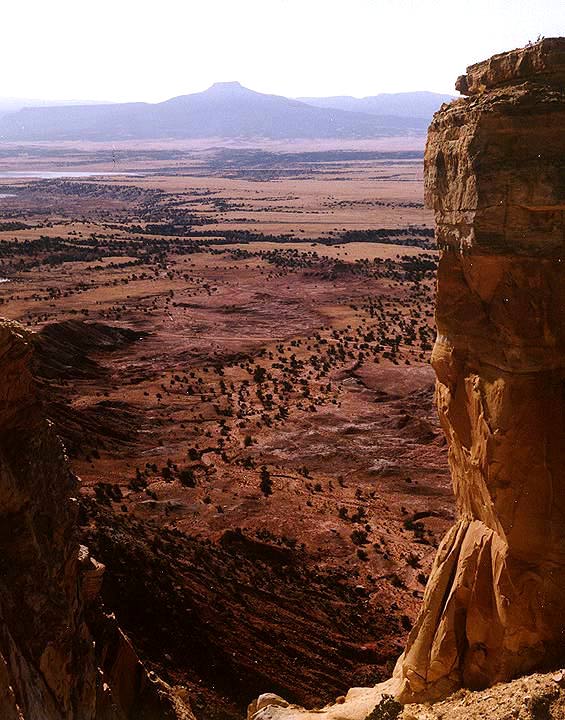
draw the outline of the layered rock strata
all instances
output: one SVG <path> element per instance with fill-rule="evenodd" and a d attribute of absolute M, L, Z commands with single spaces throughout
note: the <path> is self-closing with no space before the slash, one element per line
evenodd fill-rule
<path fill-rule="evenodd" d="M 443 107 L 430 124 L 425 157 L 425 192 L 427 204 L 435 210 L 437 240 L 440 250 L 436 315 L 438 336 L 431 360 L 437 375 L 436 397 L 440 420 L 450 445 L 449 460 L 460 519 L 441 543 L 426 590 L 423 609 L 396 669 L 402 701 L 437 699 L 459 686 L 482 688 L 565 658 L 565 95 L 565 39 L 550 39 L 470 67 L 457 86 L 470 96 Z"/>
<path fill-rule="evenodd" d="M 0 322 L 0 717 L 4 720 L 110 720 L 178 718 L 190 719 L 190 710 L 166 685 L 146 672 L 126 637 L 120 631 L 113 617 L 105 613 L 98 597 L 104 568 L 90 557 L 87 548 L 78 544 L 76 533 L 76 503 L 77 481 L 68 468 L 61 444 L 44 415 L 27 368 L 31 351 L 29 337 L 17 323 Z"/>

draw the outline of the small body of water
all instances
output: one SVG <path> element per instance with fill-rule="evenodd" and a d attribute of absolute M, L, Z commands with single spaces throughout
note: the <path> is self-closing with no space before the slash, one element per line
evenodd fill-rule
<path fill-rule="evenodd" d="M 102 171 L 60 171 L 28 170 L 22 171 L 0 170 L 0 178 L 31 178 L 46 179 L 69 178 L 83 178 L 101 176 L 122 176 L 139 175 L 137 173 Z"/>

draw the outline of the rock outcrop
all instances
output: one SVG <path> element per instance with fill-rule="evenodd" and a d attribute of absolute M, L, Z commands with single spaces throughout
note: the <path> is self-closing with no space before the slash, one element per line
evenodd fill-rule
<path fill-rule="evenodd" d="M 440 545 L 425 593 L 423 607 L 390 682 L 371 689 L 353 689 L 341 703 L 311 713 L 260 700 L 249 709 L 255 720 L 326 717 L 336 720 L 363 720 L 371 703 L 377 717 L 390 717 L 376 711 L 385 693 L 405 704 L 441 699 L 459 687 L 482 689 L 547 666 L 557 666 L 565 660 L 565 325 L 565 39 L 556 38 L 500 55 L 471 67 L 456 85 L 467 97 L 443 106 L 431 122 L 425 156 L 425 191 L 427 204 L 435 210 L 436 234 L 440 250 L 436 315 L 438 335 L 431 360 L 437 375 L 436 397 L 440 419 L 450 447 L 449 457 L 459 518 Z M 562 717 L 563 693 L 548 680 L 549 694 L 543 696 L 544 717 Z M 413 719 L 452 716 L 412 704 L 398 716 Z M 511 717 L 541 717 L 535 708 L 523 712 L 517 704 Z M 452 717 L 485 717 L 480 710 L 463 709 Z"/>
<path fill-rule="evenodd" d="M 458 84 L 470 96 L 442 108 L 430 125 L 425 158 L 426 203 L 435 210 L 437 239 L 440 249 L 436 318 L 438 335 L 431 361 L 437 375 L 436 395 L 440 420 L 450 445 L 450 465 L 460 520 L 441 543 L 426 591 L 423 608 L 396 671 L 402 681 L 401 700 L 441 698 L 457 687 L 482 688 L 562 660 L 565 650 L 565 259 L 565 39 L 550 39 L 472 66 Z"/>
<path fill-rule="evenodd" d="M 188 707 L 161 680 L 148 674 L 112 616 L 105 613 L 98 596 L 104 570 L 78 542 L 76 532 L 76 479 L 69 470 L 61 444 L 45 417 L 27 367 L 31 351 L 29 337 L 17 323 L 0 322 L 0 717 L 6 720 L 111 720 L 175 718 L 189 720 L 191 714 Z"/>
<path fill-rule="evenodd" d="M 370 689 L 352 689 L 344 700 L 321 710 L 309 711 L 282 703 L 280 698 L 267 695 L 261 696 L 252 708 L 255 720 L 495 720 L 562 720 L 565 716 L 565 670 L 550 673 L 529 675 L 482 691 L 461 690 L 444 700 L 433 703 L 401 705 L 392 698 L 390 684 Z"/>

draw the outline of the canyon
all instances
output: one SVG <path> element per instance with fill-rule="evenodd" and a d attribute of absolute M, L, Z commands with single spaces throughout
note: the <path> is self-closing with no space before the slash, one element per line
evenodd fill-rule
<path fill-rule="evenodd" d="M 435 547 L 454 517 L 445 445 L 433 408 L 433 374 L 427 361 L 433 340 L 433 291 L 436 262 L 431 213 L 422 207 L 421 153 L 417 149 L 273 147 L 259 149 L 132 147 L 121 155 L 123 177 L 105 176 L 111 152 L 85 147 L 26 148 L 30 168 L 51 172 L 65 162 L 70 173 L 99 169 L 99 177 L 4 178 L 0 253 L 2 314 L 24 325 L 30 336 L 30 368 L 45 412 L 65 447 L 72 470 L 81 478 L 76 488 L 78 539 L 105 568 L 99 595 L 145 667 L 186 698 L 197 718 L 241 718 L 252 697 L 270 688 L 304 705 L 332 699 L 360 678 L 368 685 L 389 676 L 420 603 Z"/>
<path fill-rule="evenodd" d="M 469 67 L 456 86 L 466 96 L 442 107 L 430 125 L 424 160 L 424 197 L 436 220 L 418 199 L 423 185 L 417 148 L 283 148 L 127 147 L 122 178 L 2 179 L 1 312 L 8 318 L 0 326 L 0 504 L 2 511 L 0 598 L 0 713 L 10 720 L 159 720 L 224 720 L 241 717 L 248 702 L 252 720 L 501 718 L 563 718 L 564 527 L 560 483 L 565 460 L 564 427 L 565 290 L 562 265 L 565 149 L 565 39 L 546 39 Z M 49 170 L 63 158 L 69 171 L 108 169 L 112 151 L 63 145 L 28 149 L 28 160 Z M 457 509 L 449 491 L 448 463 Z"/>

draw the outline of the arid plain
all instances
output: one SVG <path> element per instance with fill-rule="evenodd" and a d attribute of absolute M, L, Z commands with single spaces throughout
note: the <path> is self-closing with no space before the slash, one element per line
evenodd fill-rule
<path fill-rule="evenodd" d="M 307 706 L 330 700 L 352 686 L 370 684 L 388 676 L 420 604 L 434 551 L 454 512 L 443 436 L 436 423 L 429 356 L 435 336 L 433 314 L 436 260 L 431 213 L 423 207 L 421 138 L 354 143 L 161 143 L 5 145 L 0 155 L 0 277 L 0 313 L 35 331 L 35 373 L 56 429 L 81 480 L 81 532 L 93 554 L 107 566 L 102 595 L 148 666 L 174 685 L 186 685 L 197 717 L 234 719 L 254 696 L 269 689 Z"/>

